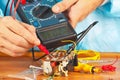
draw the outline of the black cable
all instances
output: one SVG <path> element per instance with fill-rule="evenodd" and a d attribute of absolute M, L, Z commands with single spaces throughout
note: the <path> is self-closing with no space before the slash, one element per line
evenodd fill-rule
<path fill-rule="evenodd" d="M 77 45 L 84 37 L 89 31 L 92 27 L 98 23 L 98 21 L 93 22 L 90 26 L 89 24 L 89 26 L 81 35 L 76 42 Z"/>
<path fill-rule="evenodd" d="M 80 36 L 79 37 L 76 41 L 76 43 L 75 41 L 76 45 L 80 42 L 89 31 L 92 27 L 98 23 L 98 21 L 93 22 L 91 25 L 90 24 L 88 28 L 80 33 L 79 34 Z M 71 51 L 74 50 L 75 46 L 73 43 L 72 47 L 71 45 L 67 51 L 67 54 L 70 54 Z M 80 34 L 81 34 L 82 35 L 80 35 Z"/>
<path fill-rule="evenodd" d="M 84 37 L 94 25 L 98 23 L 98 21 L 96 21 L 92 23 L 88 28 L 77 35 L 78 36 L 79 36 L 75 43 L 76 43 L 76 46 Z M 67 51 L 67 55 L 65 57 L 69 55 L 71 52 L 72 51 L 74 50 L 75 46 L 74 44 L 72 44 Z M 73 66 L 77 66 L 78 64 L 78 59 L 76 54 L 73 60 Z"/>
<path fill-rule="evenodd" d="M 37 61 L 45 57 L 46 55 L 47 57 L 47 54 L 43 54 L 45 55 L 38 57 L 40 58 L 35 58 L 34 48 L 32 48 L 31 52 L 32 50 L 32 57 L 34 61 Z"/>
<path fill-rule="evenodd" d="M 9 3 L 10 3 L 10 0 L 8 0 L 5 8 L 4 15 L 5 17 L 7 12 L 7 11 Z"/>
<path fill-rule="evenodd" d="M 76 35 L 78 36 L 84 33 L 85 31 L 85 30 L 81 32 Z"/>
<path fill-rule="evenodd" d="M 32 55 L 32 57 L 34 61 L 37 61 L 45 57 L 46 56 L 48 55 L 46 54 L 45 54 L 39 57 L 40 58 L 35 58 L 35 53 L 34 48 L 31 49 Z M 55 50 L 54 48 L 52 49 L 48 50 L 51 52 Z"/>

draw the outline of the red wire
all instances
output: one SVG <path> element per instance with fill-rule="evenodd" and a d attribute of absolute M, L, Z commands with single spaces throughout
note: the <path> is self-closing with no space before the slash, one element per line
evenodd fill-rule
<path fill-rule="evenodd" d="M 16 11 L 19 5 L 20 1 L 21 1 L 22 4 L 26 4 L 26 0 L 18 0 L 15 7 L 14 8 L 14 14 L 12 15 L 12 8 L 13 6 L 14 0 L 12 0 L 10 7 L 10 13 L 8 13 L 13 16 L 14 20 L 15 19 L 16 13 Z"/>
<path fill-rule="evenodd" d="M 116 56 L 116 60 L 111 64 L 109 65 L 111 65 L 115 64 L 118 60 L 118 56 Z"/>
<path fill-rule="evenodd" d="M 16 15 L 16 11 L 18 7 L 21 0 L 18 0 L 14 9 L 13 19 L 14 18 L 15 20 Z"/>
<path fill-rule="evenodd" d="M 10 7 L 10 11 L 9 15 L 12 15 L 12 9 L 14 1 L 15 0 L 12 0 Z"/>
<path fill-rule="evenodd" d="M 116 69 L 117 68 L 112 65 L 115 64 L 118 60 L 118 55 L 116 59 L 112 64 L 110 64 L 101 66 L 102 70 L 105 71 L 115 71 Z"/>

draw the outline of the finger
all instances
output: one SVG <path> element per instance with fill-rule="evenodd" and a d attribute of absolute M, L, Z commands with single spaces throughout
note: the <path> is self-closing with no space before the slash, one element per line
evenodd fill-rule
<path fill-rule="evenodd" d="M 83 20 L 84 19 L 93 11 L 105 0 L 80 0 L 72 6 L 69 11 L 68 16 L 70 17 L 70 21 L 73 27 L 75 27 L 78 22 Z"/>
<path fill-rule="evenodd" d="M 25 27 L 30 33 L 35 33 L 35 27 L 31 25 L 25 24 L 27 23 L 20 22 L 19 23 Z"/>
<path fill-rule="evenodd" d="M 79 0 L 64 0 L 58 3 L 52 7 L 52 11 L 56 13 L 62 12 L 68 9 L 69 8 Z"/>
<path fill-rule="evenodd" d="M 24 52 L 28 51 L 28 49 L 21 47 L 15 45 L 2 38 L 0 38 L 1 40 L 0 44 L 1 46 L 0 47 L 4 48 L 14 53 L 24 53 Z"/>
<path fill-rule="evenodd" d="M 0 31 L 1 33 L 0 37 L 1 37 L 9 41 L 17 46 L 24 47 L 25 48 L 29 48 L 33 47 L 33 45 L 27 42 L 24 38 L 20 36 L 15 34 L 16 33 L 11 32 L 10 30 L 5 27 L 1 27 L 2 30 Z M 1 24 L 1 26 L 2 26 L 2 25 Z"/>
<path fill-rule="evenodd" d="M 72 7 L 68 9 L 68 13 L 69 21 L 74 28 L 80 20 L 81 22 L 86 16 L 87 18 L 87 16 L 89 13 L 89 11 L 83 10 L 87 8 L 84 6 L 86 4 L 81 1 L 78 1 L 77 3 L 72 6 Z M 81 5 L 81 3 L 82 3 L 82 4 Z M 82 12 L 81 13 L 81 11 L 82 11 Z"/>
<path fill-rule="evenodd" d="M 17 53 L 19 54 L 15 53 L 14 53 L 7 49 L 3 48 L 1 48 L 0 52 L 4 53 L 10 56 L 15 57 L 24 55 L 24 53 Z"/>
<path fill-rule="evenodd" d="M 19 35 L 25 39 L 30 43 L 33 44 L 38 45 L 38 41 L 36 39 L 25 27 L 26 26 L 23 26 L 18 22 L 13 19 L 14 18 L 7 17 L 7 23 L 9 24 L 6 24 L 9 29 L 15 33 Z"/>
<path fill-rule="evenodd" d="M 17 53 L 13 52 L 10 50 L 9 50 L 3 46 L 5 45 L 3 41 L 6 41 L 4 40 L 1 38 L 0 37 L 1 42 L 0 40 L 0 52 L 1 52 L 14 57 L 19 56 L 21 56 L 25 54 L 23 53 Z"/>
<path fill-rule="evenodd" d="M 25 26 L 25 28 L 31 32 L 36 39 L 36 41 L 37 39 L 39 43 L 37 44 L 40 44 L 40 40 L 38 38 L 36 34 L 36 30 L 34 26 L 23 23 L 20 22 L 21 24 Z"/>

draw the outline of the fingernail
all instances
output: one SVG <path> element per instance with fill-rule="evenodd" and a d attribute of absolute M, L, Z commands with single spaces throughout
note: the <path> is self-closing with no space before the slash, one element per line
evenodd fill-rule
<path fill-rule="evenodd" d="M 40 44 L 40 40 L 38 38 L 34 43 L 35 45 L 39 45 Z"/>
<path fill-rule="evenodd" d="M 55 13 L 56 12 L 60 12 L 60 8 L 58 6 L 54 6 Z"/>

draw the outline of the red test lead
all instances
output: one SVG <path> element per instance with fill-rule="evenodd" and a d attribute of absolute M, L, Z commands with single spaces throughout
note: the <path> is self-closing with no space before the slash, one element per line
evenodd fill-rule
<path fill-rule="evenodd" d="M 46 47 L 41 44 L 37 46 L 39 47 L 38 48 L 46 54 L 49 54 L 49 52 Z"/>

